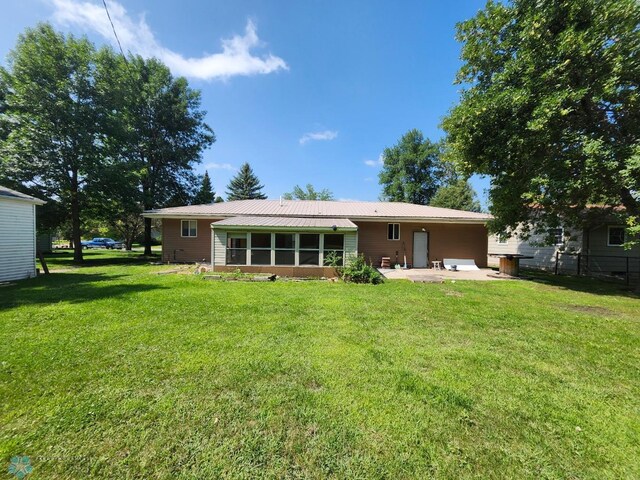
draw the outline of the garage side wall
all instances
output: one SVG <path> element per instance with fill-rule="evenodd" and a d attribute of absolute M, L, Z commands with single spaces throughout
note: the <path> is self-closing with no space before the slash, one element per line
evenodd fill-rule
<path fill-rule="evenodd" d="M 162 219 L 162 261 L 167 262 L 211 262 L 211 223 L 220 219 L 197 219 L 197 237 L 181 237 L 181 219 Z"/>
<path fill-rule="evenodd" d="M 450 224 L 395 222 L 364 222 L 354 221 L 358 226 L 358 251 L 364 255 L 367 261 L 371 260 L 374 265 L 379 266 L 382 256 L 390 257 L 393 265 L 396 261 L 396 251 L 399 264 L 404 262 L 404 253 L 406 249 L 407 263 L 413 265 L 413 232 L 425 230 L 428 234 L 428 262 L 445 258 L 458 258 L 473 259 L 478 267 L 487 267 L 487 244 L 488 232 L 486 226 L 479 224 Z M 388 223 L 400 223 L 400 240 L 388 240 Z"/>

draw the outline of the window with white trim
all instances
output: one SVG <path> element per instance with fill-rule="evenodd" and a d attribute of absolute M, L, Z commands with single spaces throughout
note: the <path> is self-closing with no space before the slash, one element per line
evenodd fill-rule
<path fill-rule="evenodd" d="M 399 240 L 400 238 L 400 224 L 398 223 L 389 223 L 388 226 L 388 240 Z"/>
<path fill-rule="evenodd" d="M 625 227 L 621 226 L 608 226 L 608 241 L 607 246 L 622 246 L 625 242 Z"/>
<path fill-rule="evenodd" d="M 271 233 L 255 233 L 251 233 L 251 265 L 271 265 L 271 249 L 272 237 Z"/>
<path fill-rule="evenodd" d="M 299 265 L 311 265 L 316 266 L 320 265 L 320 234 L 299 234 L 299 241 L 300 245 L 299 250 Z"/>
<path fill-rule="evenodd" d="M 181 237 L 197 237 L 197 220 L 181 220 Z"/>
<path fill-rule="evenodd" d="M 344 265 L 344 234 L 324 234 L 323 258 L 323 262 L 326 266 L 327 262 L 327 257 L 333 253 L 334 253 L 337 260 L 337 265 L 341 266 Z"/>
<path fill-rule="evenodd" d="M 287 265 L 285 266 L 295 265 L 295 251 L 296 249 L 295 234 L 291 233 L 275 233 L 275 265 Z"/>
<path fill-rule="evenodd" d="M 552 244 L 557 246 L 558 245 L 563 245 L 564 243 L 564 230 L 561 226 L 560 228 L 553 228 L 548 230 L 548 234 L 550 239 L 551 238 L 553 243 Z"/>
<path fill-rule="evenodd" d="M 227 237 L 226 265 L 246 265 L 247 253 L 247 237 L 246 233 L 229 233 Z"/>

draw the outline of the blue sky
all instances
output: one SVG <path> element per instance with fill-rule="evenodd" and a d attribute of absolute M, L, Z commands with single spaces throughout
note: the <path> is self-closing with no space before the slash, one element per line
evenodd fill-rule
<path fill-rule="evenodd" d="M 372 0 L 236 1 L 189 0 L 175 1 L 112 0 L 107 2 L 124 48 L 146 56 L 159 56 L 177 74 L 187 76 L 192 87 L 202 90 L 203 108 L 208 111 L 207 120 L 216 133 L 217 141 L 205 154 L 198 171 L 208 170 L 217 193 L 223 195 L 228 182 L 242 162 L 249 162 L 262 182 L 269 197 L 276 198 L 298 184 L 331 189 L 337 199 L 377 200 L 381 190 L 378 183 L 379 157 L 385 147 L 394 145 L 407 130 L 417 128 L 434 141 L 441 137 L 440 120 L 457 100 L 459 87 L 452 83 L 459 64 L 460 45 L 454 40 L 455 23 L 472 17 L 485 3 L 479 0 L 381 2 Z M 23 0 L 5 3 L 0 21 L 0 54 L 3 64 L 19 33 L 40 21 L 50 21 L 58 30 L 86 35 L 97 44 L 114 42 L 101 0 Z M 488 181 L 472 177 L 472 182 L 484 205 Z"/>

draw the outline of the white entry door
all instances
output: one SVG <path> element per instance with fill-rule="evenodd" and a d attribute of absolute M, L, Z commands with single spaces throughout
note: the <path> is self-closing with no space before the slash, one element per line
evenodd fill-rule
<path fill-rule="evenodd" d="M 428 232 L 414 232 L 413 237 L 413 268 L 427 268 L 428 264 Z"/>

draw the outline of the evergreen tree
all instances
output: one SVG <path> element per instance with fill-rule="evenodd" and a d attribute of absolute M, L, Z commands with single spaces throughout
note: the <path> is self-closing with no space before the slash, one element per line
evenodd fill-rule
<path fill-rule="evenodd" d="M 209 176 L 206 170 L 202 179 L 201 188 L 194 197 L 193 204 L 207 204 L 214 203 L 215 193 L 212 188 L 211 180 Z"/>
<path fill-rule="evenodd" d="M 260 184 L 259 180 L 248 163 L 244 163 L 241 167 L 237 175 L 232 179 L 227 187 L 227 199 L 230 201 L 236 200 L 257 199 L 267 199 L 262 190 L 264 186 Z"/>

